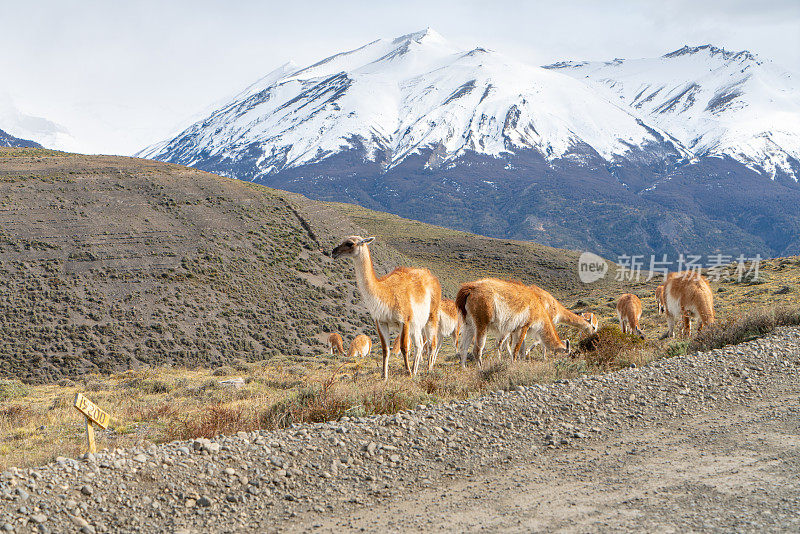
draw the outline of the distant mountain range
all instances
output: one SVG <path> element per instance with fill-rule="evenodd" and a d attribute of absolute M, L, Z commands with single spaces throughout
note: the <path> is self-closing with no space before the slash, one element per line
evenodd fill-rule
<path fill-rule="evenodd" d="M 41 148 L 41 145 L 33 141 L 18 138 L 13 136 L 2 130 L 0 130 L 0 147 L 28 147 Z"/>
<path fill-rule="evenodd" d="M 712 46 L 686 47 L 658 58 L 597 63 L 565 62 L 541 67 L 524 64 L 483 48 L 460 50 L 431 29 L 390 40 L 378 40 L 303 68 L 288 63 L 264 77 L 223 106 L 175 137 L 139 152 L 142 157 L 183 164 L 300 193 L 319 199 L 352 202 L 424 221 L 491 236 L 533 240 L 554 246 L 591 250 L 602 254 L 755 253 L 769 256 L 800 253 L 800 91 L 793 75 L 747 52 L 732 53 Z"/>

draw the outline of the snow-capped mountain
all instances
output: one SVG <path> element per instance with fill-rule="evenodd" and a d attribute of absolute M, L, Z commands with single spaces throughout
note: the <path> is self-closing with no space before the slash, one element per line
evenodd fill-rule
<path fill-rule="evenodd" d="M 303 194 L 313 198 L 349 202 L 453 228 L 499 237 L 529 239 L 556 246 L 592 250 L 601 254 L 756 253 L 763 255 L 800 254 L 800 183 L 800 122 L 797 83 L 793 75 L 746 52 L 732 53 L 709 46 L 681 49 L 660 58 L 592 63 L 561 63 L 544 67 L 527 65 L 486 49 L 461 50 L 430 29 L 391 40 L 378 40 L 302 68 L 289 62 L 264 77 L 225 104 L 174 137 L 140 152 L 139 156 L 186 165 Z"/>
<path fill-rule="evenodd" d="M 26 147 L 41 148 L 41 145 L 35 142 L 15 137 L 0 129 L 0 147 Z"/>
<path fill-rule="evenodd" d="M 664 135 L 645 125 L 627 110 L 609 102 L 583 83 L 563 74 L 524 64 L 486 49 L 460 50 L 431 29 L 390 40 L 377 40 L 357 49 L 335 55 L 302 69 L 289 63 L 264 77 L 209 117 L 194 124 L 175 138 L 140 152 L 140 156 L 194 165 L 208 158 L 232 161 L 259 153 L 251 178 L 314 162 L 346 149 L 364 149 L 364 157 L 390 168 L 423 149 L 434 149 L 438 159 L 445 161 L 469 152 L 495 156 L 524 149 L 533 149 L 549 159 L 560 158 L 580 147 L 591 149 L 609 161 L 630 153 L 632 147 L 662 147 Z M 668 149 L 680 150 L 676 143 L 670 143 Z"/>
<path fill-rule="evenodd" d="M 618 59 L 606 62 L 565 62 L 547 66 L 551 70 L 567 74 L 588 83 L 611 101 L 620 103 L 646 123 L 667 132 L 696 156 L 729 156 L 754 168 L 766 170 L 772 176 L 781 171 L 796 179 L 800 173 L 797 163 L 800 158 L 800 78 L 746 51 L 731 52 L 709 45 L 694 47 L 687 46 L 658 58 L 627 60 Z"/>
<path fill-rule="evenodd" d="M 67 130 L 62 126 L 42 117 L 37 116 L 22 112 L 17 107 L 9 95 L 0 89 L 0 128 L 4 129 L 7 135 L 23 140 L 33 140 L 36 146 L 43 145 L 47 147 L 56 147 L 62 149 L 70 149 L 76 145 L 75 141 Z"/>

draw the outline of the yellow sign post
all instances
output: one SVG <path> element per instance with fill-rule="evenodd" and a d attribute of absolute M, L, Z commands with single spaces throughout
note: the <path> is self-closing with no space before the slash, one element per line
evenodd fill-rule
<path fill-rule="evenodd" d="M 104 429 L 107 428 L 110 421 L 110 415 L 102 410 L 82 394 L 78 392 L 75 398 L 74 407 L 82 413 L 85 417 L 88 447 L 90 453 L 96 453 L 96 448 L 94 430 L 94 423 Z"/>

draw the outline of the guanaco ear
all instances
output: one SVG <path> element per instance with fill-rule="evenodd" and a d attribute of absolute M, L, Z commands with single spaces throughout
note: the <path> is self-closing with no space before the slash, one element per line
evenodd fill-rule
<path fill-rule="evenodd" d="M 375 239 L 374 235 L 373 237 L 370 237 L 362 239 L 359 243 L 356 244 L 360 245 L 367 245 L 374 241 Z"/>

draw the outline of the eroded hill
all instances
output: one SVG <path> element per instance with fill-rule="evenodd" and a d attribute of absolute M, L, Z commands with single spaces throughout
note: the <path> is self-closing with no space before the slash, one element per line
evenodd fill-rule
<path fill-rule="evenodd" d="M 575 253 L 527 243 L 507 242 L 447 230 L 351 206 L 321 202 L 180 166 L 132 158 L 76 155 L 38 149 L 2 149 L 0 159 L 0 373 L 27 381 L 50 381 L 91 372 L 110 372 L 143 365 L 170 364 L 211 367 L 226 361 L 266 359 L 278 354 L 293 354 L 299 358 L 319 356 L 322 334 L 335 329 L 347 336 L 362 330 L 372 334 L 372 326 L 356 292 L 350 262 L 335 262 L 325 253 L 347 234 L 379 234 L 374 250 L 378 272 L 386 272 L 400 263 L 429 266 L 442 280 L 445 294 L 452 297 L 459 282 L 485 275 L 500 275 L 538 283 L 560 294 L 576 294 Z"/>

